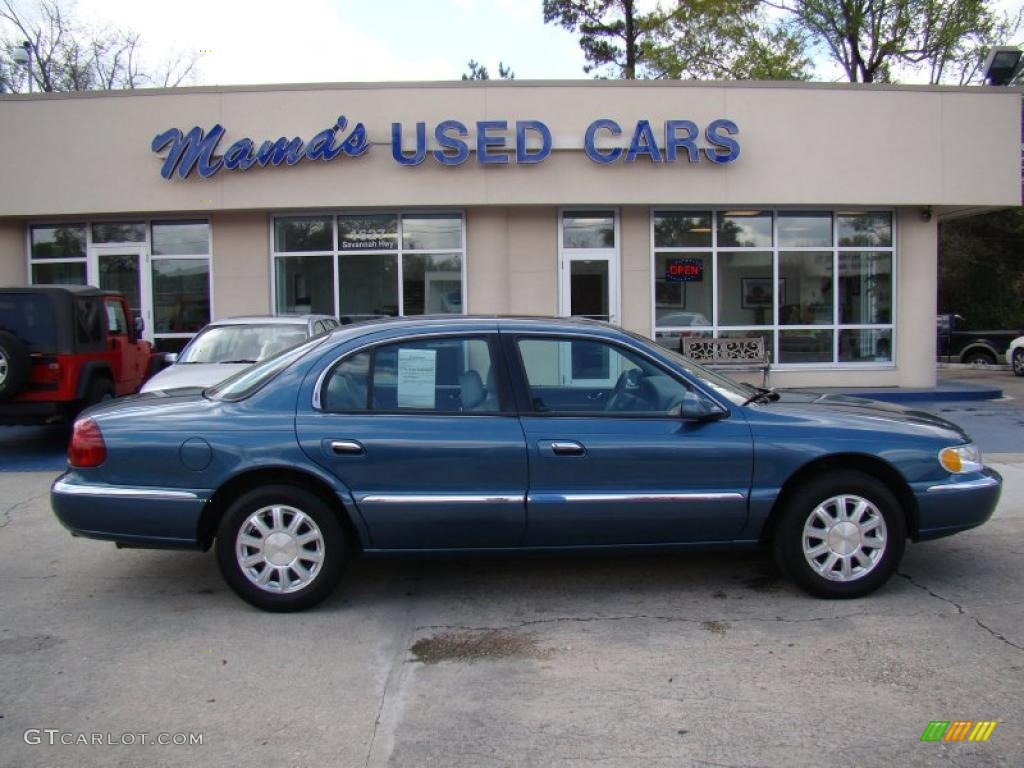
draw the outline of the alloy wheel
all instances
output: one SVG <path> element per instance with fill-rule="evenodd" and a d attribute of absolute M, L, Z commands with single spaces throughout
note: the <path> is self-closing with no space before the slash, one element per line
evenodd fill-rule
<path fill-rule="evenodd" d="M 1024 375 L 1024 348 L 1015 350 L 1012 359 L 1012 367 L 1015 374 L 1019 376 Z"/>
<path fill-rule="evenodd" d="M 883 558 L 887 541 L 887 530 L 884 518 L 877 506 L 868 499 L 855 495 L 838 495 L 827 499 L 816 506 L 805 521 L 801 540 L 803 553 L 807 562 L 818 575 L 831 581 L 848 582 L 858 580 L 872 571 Z"/>
<path fill-rule="evenodd" d="M 9 363 L 6 354 L 0 349 L 0 386 L 2 386 L 8 377 L 9 369 Z"/>
<path fill-rule="evenodd" d="M 261 508 L 249 515 L 240 528 L 236 538 L 235 555 L 240 569 L 249 581 L 260 589 L 273 594 L 291 594 L 308 587 L 317 577 L 323 564 L 325 551 L 324 535 L 314 520 L 300 509 L 285 505 L 274 505 Z"/>

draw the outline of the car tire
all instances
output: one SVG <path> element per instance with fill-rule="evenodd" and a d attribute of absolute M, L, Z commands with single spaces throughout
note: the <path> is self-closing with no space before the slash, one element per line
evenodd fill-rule
<path fill-rule="evenodd" d="M 6 400 L 18 394 L 27 384 L 30 377 L 32 364 L 27 347 L 15 336 L 8 332 L 0 331 L 0 400 Z"/>
<path fill-rule="evenodd" d="M 861 597 L 874 591 L 888 580 L 899 564 L 906 545 L 906 525 L 904 513 L 897 499 L 887 486 L 870 475 L 854 470 L 829 471 L 801 485 L 786 498 L 773 540 L 774 557 L 782 571 L 803 590 L 817 597 L 839 599 Z"/>
<path fill-rule="evenodd" d="M 219 525 L 215 545 L 216 556 L 222 576 L 235 593 L 250 604 L 267 611 L 284 612 L 304 610 L 317 604 L 330 595 L 337 586 L 348 558 L 348 543 L 337 513 L 318 495 L 297 487 L 286 485 L 267 485 L 245 493 L 230 504 Z"/>
<path fill-rule="evenodd" d="M 963 359 L 964 364 L 983 366 L 992 365 L 996 365 L 996 357 L 989 352 L 977 350 L 966 354 Z"/>
<path fill-rule="evenodd" d="M 1017 376 L 1024 376 L 1024 347 L 1016 349 L 1013 354 L 1011 362 L 1013 373 Z"/>

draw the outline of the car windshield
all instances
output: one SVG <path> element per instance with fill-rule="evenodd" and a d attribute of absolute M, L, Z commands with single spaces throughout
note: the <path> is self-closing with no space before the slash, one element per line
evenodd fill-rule
<path fill-rule="evenodd" d="M 650 340 L 635 334 L 629 334 L 639 341 L 665 355 L 687 371 L 692 377 L 717 394 L 738 405 L 744 404 L 758 389 L 751 385 L 735 381 L 699 365 L 692 360 L 671 349 L 665 347 L 652 345 Z"/>
<path fill-rule="evenodd" d="M 211 326 L 199 333 L 183 351 L 176 363 L 182 364 L 257 363 L 303 342 L 307 337 L 306 324 L 239 324 L 231 325 Z"/>
<path fill-rule="evenodd" d="M 285 369 L 328 338 L 326 333 L 309 340 L 302 345 L 288 349 L 260 363 L 251 366 L 229 377 L 215 386 L 205 390 L 203 394 L 209 399 L 235 401 L 244 399 L 254 393 Z"/>

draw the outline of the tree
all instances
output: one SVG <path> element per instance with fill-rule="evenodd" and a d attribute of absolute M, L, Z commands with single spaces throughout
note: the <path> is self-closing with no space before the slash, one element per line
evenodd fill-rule
<path fill-rule="evenodd" d="M 34 89 L 46 92 L 77 91 L 103 89 L 127 89 L 151 86 L 176 87 L 194 76 L 197 55 L 178 54 L 156 69 L 148 70 L 144 65 L 141 53 L 140 36 L 137 32 L 115 28 L 91 29 L 75 18 L 72 5 L 63 0 L 40 0 L 34 14 L 25 13 L 11 0 L 1 0 L 0 5 L 0 54 L 5 60 L 0 63 L 0 92 L 22 92 L 28 90 L 28 70 L 7 60 L 6 53 L 27 43 L 31 59 L 31 75 Z"/>
<path fill-rule="evenodd" d="M 809 61 L 804 56 L 801 36 L 793 31 L 768 21 L 762 11 L 759 0 L 676 0 L 665 7 L 659 4 L 646 13 L 640 12 L 638 0 L 543 0 L 544 20 L 580 34 L 580 45 L 588 62 L 583 71 L 631 79 L 640 77 L 663 78 L 802 79 L 808 78 Z"/>
<path fill-rule="evenodd" d="M 990 0 L 762 0 L 766 5 L 785 12 L 793 26 L 808 36 L 808 40 L 826 53 L 841 66 L 850 82 L 892 82 L 899 68 L 915 70 L 927 68 L 931 82 L 939 82 L 951 77 L 965 83 L 977 78 L 980 61 L 987 47 L 998 36 L 1012 36 L 1020 27 L 1020 16 L 997 15 L 989 8 Z"/>
<path fill-rule="evenodd" d="M 491 79 L 487 67 L 479 63 L 473 59 L 470 59 L 467 64 L 469 71 L 462 75 L 462 80 L 487 80 Z M 515 75 L 513 71 L 510 67 L 506 67 L 500 60 L 498 64 L 499 79 L 514 79 Z"/>

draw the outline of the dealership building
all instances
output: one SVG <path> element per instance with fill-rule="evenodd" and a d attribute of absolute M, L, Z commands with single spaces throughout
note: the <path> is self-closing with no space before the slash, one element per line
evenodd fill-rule
<path fill-rule="evenodd" d="M 942 219 L 1021 204 L 1021 96 L 1014 89 L 872 86 L 827 83 L 573 82 L 487 81 L 196 88 L 0 97 L 0 284 L 88 283 L 125 292 L 158 348 L 174 351 L 209 320 L 239 314 L 318 312 L 355 320 L 378 315 L 441 313 L 582 315 L 605 319 L 677 349 L 685 335 L 764 339 L 772 361 L 772 383 L 781 386 L 929 386 L 934 383 L 938 224 Z"/>

